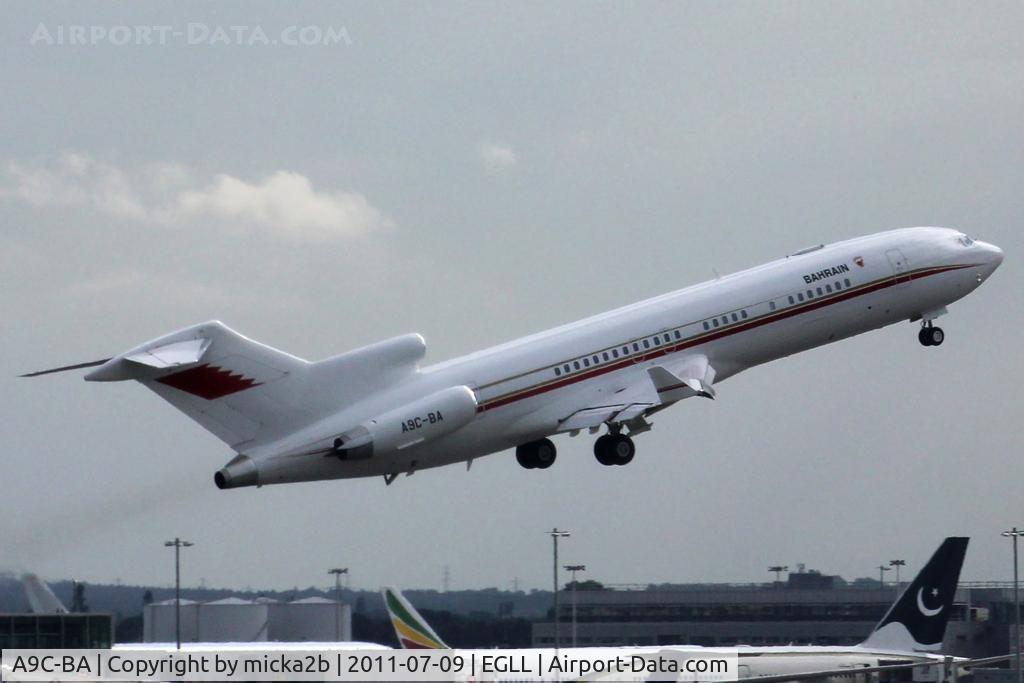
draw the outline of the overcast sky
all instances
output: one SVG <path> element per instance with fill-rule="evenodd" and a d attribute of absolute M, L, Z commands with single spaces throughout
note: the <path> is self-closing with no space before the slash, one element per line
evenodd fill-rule
<path fill-rule="evenodd" d="M 1022 309 L 1024 246 L 1024 7 L 1018 2 L 336 3 L 52 4 L 0 4 L 0 310 L 4 342 L 0 365 L 0 567 L 95 581 L 169 583 L 173 564 L 162 542 L 177 535 L 196 543 L 184 560 L 184 582 L 223 586 L 329 585 L 328 567 L 349 566 L 353 586 L 439 587 L 447 564 L 453 587 L 549 587 L 552 525 L 570 530 L 561 559 L 587 565 L 587 577 L 610 582 L 768 580 L 767 565 L 798 563 L 848 577 L 877 575 L 877 564 L 902 557 L 915 572 L 945 535 L 971 535 L 965 579 L 1010 579 L 1010 548 L 998 531 L 1024 521 Z M 658 415 L 628 468 L 598 466 L 588 437 L 557 437 L 559 460 L 549 471 L 524 471 L 509 452 L 400 479 L 388 488 L 377 478 L 218 491 L 211 477 L 233 455 L 222 443 L 136 383 L 86 384 L 78 373 L 16 380 L 20 372 L 109 356 L 177 328 L 215 317 L 257 340 L 313 360 L 407 331 L 424 334 L 431 363 L 769 260 L 808 245 L 914 224 L 952 226 L 1004 247 L 1007 260 L 989 283 L 950 309 L 942 348 L 921 348 L 915 325 L 902 324 L 754 369 L 719 386 L 718 401 L 687 401 Z M 103 34 L 85 45 L 67 45 L 73 25 Z M 143 45 L 137 26 L 183 33 Z M 282 45 L 305 27 L 314 44 Z"/>

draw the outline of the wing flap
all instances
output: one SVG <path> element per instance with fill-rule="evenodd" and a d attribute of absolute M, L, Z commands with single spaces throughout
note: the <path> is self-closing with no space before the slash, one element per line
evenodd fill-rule
<path fill-rule="evenodd" d="M 682 399 L 697 396 L 714 399 L 715 393 L 712 383 L 715 372 L 704 355 L 694 355 L 666 363 L 648 367 L 634 376 L 630 384 L 609 396 L 605 394 L 606 404 L 584 407 L 559 421 L 557 432 L 580 430 L 599 426 L 604 423 L 628 423 L 644 416 L 653 408 L 670 404 Z"/>
<path fill-rule="evenodd" d="M 647 410 L 654 406 L 654 404 L 646 403 L 634 403 L 625 407 L 614 416 L 612 422 L 628 422 L 641 415 Z"/>
<path fill-rule="evenodd" d="M 622 410 L 624 406 L 620 405 L 610 405 L 583 409 L 574 413 L 560 422 L 558 427 L 559 431 L 571 431 L 584 429 L 601 425 Z"/>

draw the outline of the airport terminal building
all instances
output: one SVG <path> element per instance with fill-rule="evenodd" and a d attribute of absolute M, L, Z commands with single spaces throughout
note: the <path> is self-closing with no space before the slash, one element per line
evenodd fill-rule
<path fill-rule="evenodd" d="M 580 590 L 575 593 L 577 645 L 596 646 L 690 644 L 707 646 L 812 644 L 817 645 L 850 645 L 863 641 L 894 601 L 898 591 L 894 585 L 847 585 L 836 578 L 808 572 L 806 580 L 793 573 L 789 582 L 762 584 L 692 584 L 638 587 L 613 587 L 600 590 Z M 1012 583 L 963 583 L 959 586 L 942 650 L 949 654 L 974 657 L 992 656 L 1010 651 L 1014 628 Z M 560 591 L 560 642 L 564 647 L 572 644 L 572 590 Z M 555 626 L 549 617 L 533 624 L 532 639 L 534 646 L 553 646 Z"/>

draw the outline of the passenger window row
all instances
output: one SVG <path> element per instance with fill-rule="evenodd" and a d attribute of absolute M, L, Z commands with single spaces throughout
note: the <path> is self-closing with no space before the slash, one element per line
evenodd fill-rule
<path fill-rule="evenodd" d="M 789 295 L 787 297 L 789 304 L 792 305 L 816 298 L 852 287 L 850 280 L 845 277 L 841 282 L 837 280 L 831 283 L 827 283 L 823 286 L 819 286 Z M 771 309 L 774 310 L 774 301 Z"/>
<path fill-rule="evenodd" d="M 659 333 L 635 342 L 567 362 L 553 368 L 555 376 L 560 376 L 594 367 L 639 353 L 643 350 L 650 350 L 683 338 L 680 328 L 669 332 Z M 842 279 L 786 296 L 789 304 L 792 305 L 853 287 L 849 279 Z M 708 331 L 750 318 L 747 308 L 700 321 L 704 331 Z M 776 300 L 768 301 L 770 311 L 778 310 Z"/>
<path fill-rule="evenodd" d="M 735 323 L 748 318 L 750 316 L 745 308 L 726 315 L 709 319 L 702 322 L 702 326 L 705 331 L 727 325 L 731 322 Z"/>
<path fill-rule="evenodd" d="M 572 372 L 594 367 L 623 358 L 627 358 L 632 354 L 670 344 L 673 340 L 678 341 L 684 338 L 679 328 L 668 332 L 661 332 L 639 341 L 628 344 L 567 362 L 553 368 L 555 376 L 561 376 Z"/>

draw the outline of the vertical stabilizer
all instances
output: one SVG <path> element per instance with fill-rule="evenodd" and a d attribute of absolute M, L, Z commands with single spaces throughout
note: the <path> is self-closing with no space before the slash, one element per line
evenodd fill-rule
<path fill-rule="evenodd" d="M 403 335 L 312 363 L 243 336 L 215 319 L 166 334 L 111 358 L 27 373 L 24 378 L 83 368 L 95 368 L 84 376 L 87 381 L 139 381 L 237 451 L 272 442 L 313 423 L 384 388 L 405 380 L 415 373 L 427 347 L 419 334 Z"/>
<path fill-rule="evenodd" d="M 384 587 L 381 592 L 393 627 L 402 649 L 449 649 L 448 645 L 436 634 L 426 621 L 401 593 L 397 588 L 389 587 Z"/>
<path fill-rule="evenodd" d="M 25 595 L 31 612 L 37 614 L 67 614 L 68 610 L 52 591 L 49 586 L 35 574 L 29 573 L 22 576 L 22 583 Z"/>
<path fill-rule="evenodd" d="M 861 646 L 879 649 L 914 651 L 935 651 L 941 648 L 946 626 L 949 619 L 969 539 L 965 537 L 948 537 L 944 541 L 915 578 L 907 587 Z"/>

